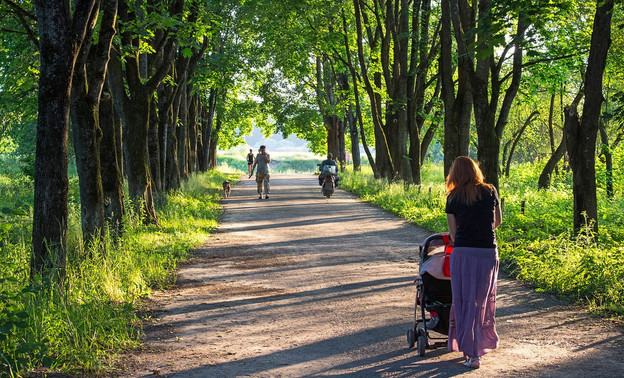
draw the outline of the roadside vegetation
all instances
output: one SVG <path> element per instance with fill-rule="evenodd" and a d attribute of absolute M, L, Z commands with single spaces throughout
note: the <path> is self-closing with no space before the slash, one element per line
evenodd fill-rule
<path fill-rule="evenodd" d="M 513 168 L 509 179 L 501 177 L 500 196 L 504 199 L 503 222 L 497 232 L 501 265 L 506 273 L 532 284 L 537 290 L 554 293 L 565 299 L 586 303 L 592 311 L 605 316 L 614 316 L 624 319 L 624 249 L 624 203 L 623 186 L 621 182 L 616 183 L 615 198 L 608 198 L 603 188 L 598 190 L 600 222 L 598 235 L 594 238 L 590 227 L 586 227 L 580 234 L 575 236 L 571 229 L 572 207 L 571 172 L 564 171 L 554 179 L 553 186 L 546 190 L 537 190 L 536 184 L 543 165 L 526 163 Z M 442 165 L 426 163 L 423 170 L 423 180 L 420 186 L 405 186 L 401 183 L 390 183 L 385 180 L 376 180 L 370 171 L 344 173 L 341 180 L 341 187 L 356 194 L 364 200 L 388 210 L 405 219 L 434 232 L 444 232 L 448 229 L 444 210 L 446 198 Z M 615 155 L 615 160 L 619 162 L 619 167 L 623 167 L 624 149 L 620 148 Z"/>
<path fill-rule="evenodd" d="M 107 233 L 105 254 L 83 245 L 80 224 L 80 214 L 77 177 L 70 178 L 69 223 L 67 241 L 67 272 L 62 285 L 40 277 L 29 280 L 29 271 L 32 224 L 32 180 L 20 175 L 0 174 L 0 202 L 3 206 L 0 218 L 0 375 L 17 376 L 26 371 L 47 369 L 78 374 L 99 372 L 109 368 L 118 352 L 137 346 L 141 329 L 140 312 L 143 300 L 155 289 L 166 288 L 175 282 L 175 271 L 178 263 L 188 257 L 189 251 L 205 242 L 216 226 L 220 213 L 221 184 L 224 179 L 234 180 L 239 176 L 215 170 L 192 176 L 177 191 L 168 193 L 157 202 L 160 226 L 147 225 L 140 214 L 132 211 L 133 206 L 127 206 L 128 211 L 123 219 L 123 234 L 116 239 Z"/>

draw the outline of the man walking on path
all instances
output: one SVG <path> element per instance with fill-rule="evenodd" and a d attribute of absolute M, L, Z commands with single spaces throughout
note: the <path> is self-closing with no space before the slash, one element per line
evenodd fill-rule
<path fill-rule="evenodd" d="M 259 199 L 263 199 L 263 193 L 265 199 L 269 199 L 270 187 L 269 181 L 270 177 L 269 173 L 270 155 L 266 152 L 266 148 L 263 144 L 260 148 L 259 152 L 256 156 L 252 171 L 257 167 L 256 175 L 257 189 L 259 195 Z"/>

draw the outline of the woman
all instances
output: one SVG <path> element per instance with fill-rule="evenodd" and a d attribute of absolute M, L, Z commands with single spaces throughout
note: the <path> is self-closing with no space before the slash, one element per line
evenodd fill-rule
<path fill-rule="evenodd" d="M 450 261 L 451 281 L 453 299 L 450 315 L 448 350 L 463 352 L 466 360 L 463 365 L 472 368 L 479 368 L 481 363 L 480 357 L 496 348 L 498 344 L 498 336 L 495 328 L 496 284 L 499 266 L 495 229 L 501 224 L 501 211 L 498 195 L 495 187 L 485 183 L 483 174 L 477 164 L 470 157 L 460 156 L 453 163 L 446 181 L 447 195 L 446 210 L 450 236 L 454 246 Z"/>
<path fill-rule="evenodd" d="M 253 174 L 254 155 L 252 149 L 250 149 L 248 154 L 247 156 L 248 166 L 248 170 L 249 178 L 251 178 Z"/>

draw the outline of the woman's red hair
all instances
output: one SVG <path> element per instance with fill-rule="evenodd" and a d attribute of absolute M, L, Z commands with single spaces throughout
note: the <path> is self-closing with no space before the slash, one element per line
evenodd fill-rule
<path fill-rule="evenodd" d="M 484 176 L 478 165 L 470 157 L 464 156 L 458 156 L 451 166 L 449 174 L 446 179 L 447 196 L 452 197 L 457 197 L 463 204 L 470 206 L 480 199 L 482 193 L 481 186 L 491 191 L 492 186 L 484 182 Z"/>

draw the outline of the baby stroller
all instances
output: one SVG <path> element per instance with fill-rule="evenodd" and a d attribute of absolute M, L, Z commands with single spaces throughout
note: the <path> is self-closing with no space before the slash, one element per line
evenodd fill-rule
<path fill-rule="evenodd" d="M 410 349 L 416 344 L 418 355 L 423 357 L 426 349 L 433 349 L 447 345 L 447 337 L 432 337 L 431 330 L 443 336 L 448 335 L 449 323 L 449 315 L 452 299 L 449 263 L 452 246 L 449 233 L 439 233 L 427 237 L 420 246 L 419 253 L 419 275 L 414 282 L 416 284 L 415 321 L 414 328 L 407 331 L 407 339 Z"/>

